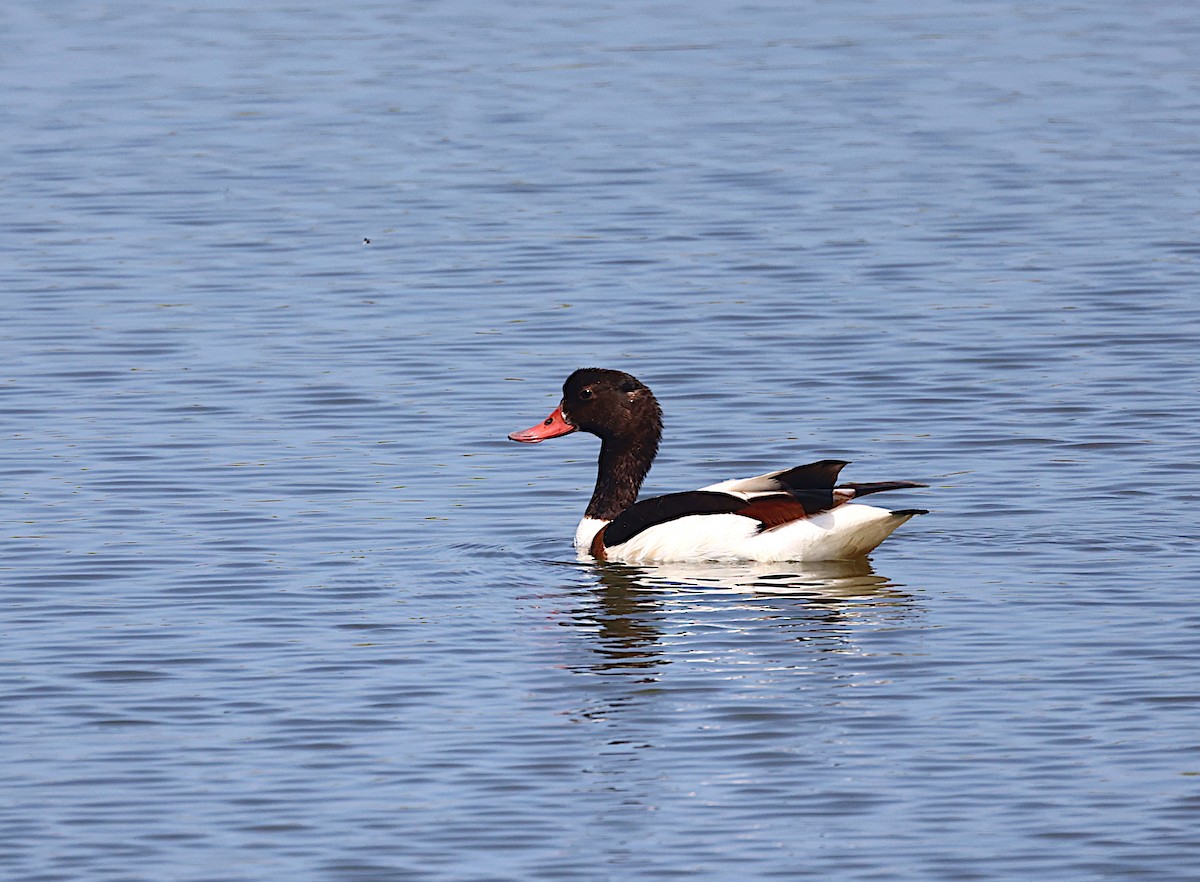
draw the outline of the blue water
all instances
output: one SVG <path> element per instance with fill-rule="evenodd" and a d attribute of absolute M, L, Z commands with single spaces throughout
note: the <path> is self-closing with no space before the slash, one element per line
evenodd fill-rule
<path fill-rule="evenodd" d="M 1200 232 L 1195 171 L 1200 152 L 1200 24 L 1190 3 L 661 4 L 257 3 L 245 7 L 72 1 L 0 9 L 0 513 L 0 878 L 18 880 L 728 880 L 1193 880 L 1200 862 L 1200 618 L 1196 600 L 1200 441 Z M 594 480 L 595 439 L 575 435 L 530 448 L 504 440 L 551 410 L 565 375 L 585 364 L 630 370 L 656 390 L 668 431 L 646 492 L 680 490 L 827 457 L 851 459 L 847 480 L 920 479 L 931 488 L 893 495 L 896 506 L 928 508 L 861 564 L 634 568 L 578 562 L 570 540 Z"/>

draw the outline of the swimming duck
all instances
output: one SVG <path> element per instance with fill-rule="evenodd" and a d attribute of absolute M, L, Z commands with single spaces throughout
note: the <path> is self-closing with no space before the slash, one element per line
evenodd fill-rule
<path fill-rule="evenodd" d="M 856 559 L 869 553 L 905 521 L 927 511 L 919 509 L 891 510 L 850 502 L 871 493 L 928 486 L 910 481 L 836 484 L 838 475 L 847 462 L 829 459 L 748 478 L 723 481 L 697 490 L 673 493 L 638 501 L 638 493 L 656 455 L 662 432 L 662 411 L 650 388 L 628 373 L 600 368 L 584 368 L 574 371 L 564 383 L 562 401 L 543 422 L 508 436 L 513 441 L 536 443 L 582 430 L 601 438 L 596 487 L 575 535 L 576 549 L 599 560 L 633 563 L 664 561 L 803 561 Z"/>

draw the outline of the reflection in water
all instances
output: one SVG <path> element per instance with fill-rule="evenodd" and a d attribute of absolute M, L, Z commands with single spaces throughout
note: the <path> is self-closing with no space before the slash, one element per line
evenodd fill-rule
<path fill-rule="evenodd" d="M 663 614 L 663 599 L 660 589 L 643 583 L 636 578 L 639 569 L 618 565 L 597 565 L 598 583 L 594 592 L 597 603 L 577 611 L 575 617 L 578 623 L 595 627 L 594 651 L 604 660 L 591 667 L 595 670 L 650 668 L 665 663 L 656 650 L 662 633 L 657 623 Z"/>
<path fill-rule="evenodd" d="M 825 651 L 844 650 L 852 624 L 866 613 L 907 616 L 911 614 L 912 598 L 875 571 L 866 558 L 857 560 L 802 563 L 756 563 L 734 564 L 676 563 L 660 565 L 587 564 L 596 579 L 592 602 L 573 611 L 572 620 L 594 636 L 590 647 L 601 659 L 584 667 L 591 672 L 645 672 L 670 662 L 663 649 L 663 633 L 678 636 L 706 623 L 736 632 L 745 630 L 747 621 L 789 631 L 789 639 L 822 643 Z"/>
<path fill-rule="evenodd" d="M 806 596 L 814 599 L 861 598 L 889 591 L 890 586 L 887 579 L 875 573 L 869 560 L 861 558 L 847 561 L 756 563 L 731 564 L 725 563 L 674 563 L 650 566 L 622 567 L 630 579 L 646 587 L 696 589 L 720 588 L 746 594 L 777 594 Z"/>

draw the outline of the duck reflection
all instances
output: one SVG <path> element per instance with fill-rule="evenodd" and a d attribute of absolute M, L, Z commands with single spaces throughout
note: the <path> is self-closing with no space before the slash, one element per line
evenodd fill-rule
<path fill-rule="evenodd" d="M 830 642 L 829 650 L 843 649 L 855 622 L 865 615 L 905 617 L 912 614 L 913 598 L 876 571 L 866 558 L 855 560 L 801 563 L 762 563 L 722 564 L 687 563 L 637 566 L 588 562 L 587 567 L 595 581 L 591 602 L 573 611 L 572 620 L 593 634 L 590 648 L 601 659 L 585 666 L 590 672 L 647 673 L 671 661 L 663 636 L 672 644 L 687 630 L 716 617 L 721 628 L 744 629 L 748 621 L 770 623 L 789 630 L 792 640 Z"/>
<path fill-rule="evenodd" d="M 646 587 L 664 588 L 718 588 L 751 595 L 793 595 L 829 599 L 866 597 L 890 592 L 892 586 L 886 578 L 875 573 L 869 559 L 859 558 L 853 560 L 798 563 L 678 563 L 621 567 L 631 579 Z"/>
<path fill-rule="evenodd" d="M 596 603 L 577 611 L 576 620 L 581 624 L 591 624 L 595 629 L 595 639 L 591 648 L 604 660 L 591 668 L 599 670 L 623 670 L 652 668 L 665 663 L 656 649 L 662 636 L 659 621 L 665 613 L 661 589 L 639 578 L 640 569 L 621 565 L 597 565 L 593 568 L 597 581 L 593 594 Z"/>

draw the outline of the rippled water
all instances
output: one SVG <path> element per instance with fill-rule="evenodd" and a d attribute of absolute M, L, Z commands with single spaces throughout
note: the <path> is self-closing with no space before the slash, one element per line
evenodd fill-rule
<path fill-rule="evenodd" d="M 0 13 L 0 346 L 2 661 L 0 672 L 0 877 L 17 880 L 1193 879 L 1200 860 L 1200 613 L 1196 613 L 1200 303 L 1197 293 L 1200 27 L 1191 4 L 879 4 L 252 4 L 245 8 L 115 2 L 6 5 Z M 829 456 L 852 460 L 848 480 L 915 479 L 933 485 L 892 501 L 930 509 L 861 563 L 773 567 L 599 567 L 576 561 L 570 540 L 594 478 L 595 439 L 575 436 L 527 449 L 504 438 L 548 413 L 569 370 L 591 364 L 630 370 L 655 388 L 667 412 L 667 437 L 646 491 L 678 490 Z"/>

